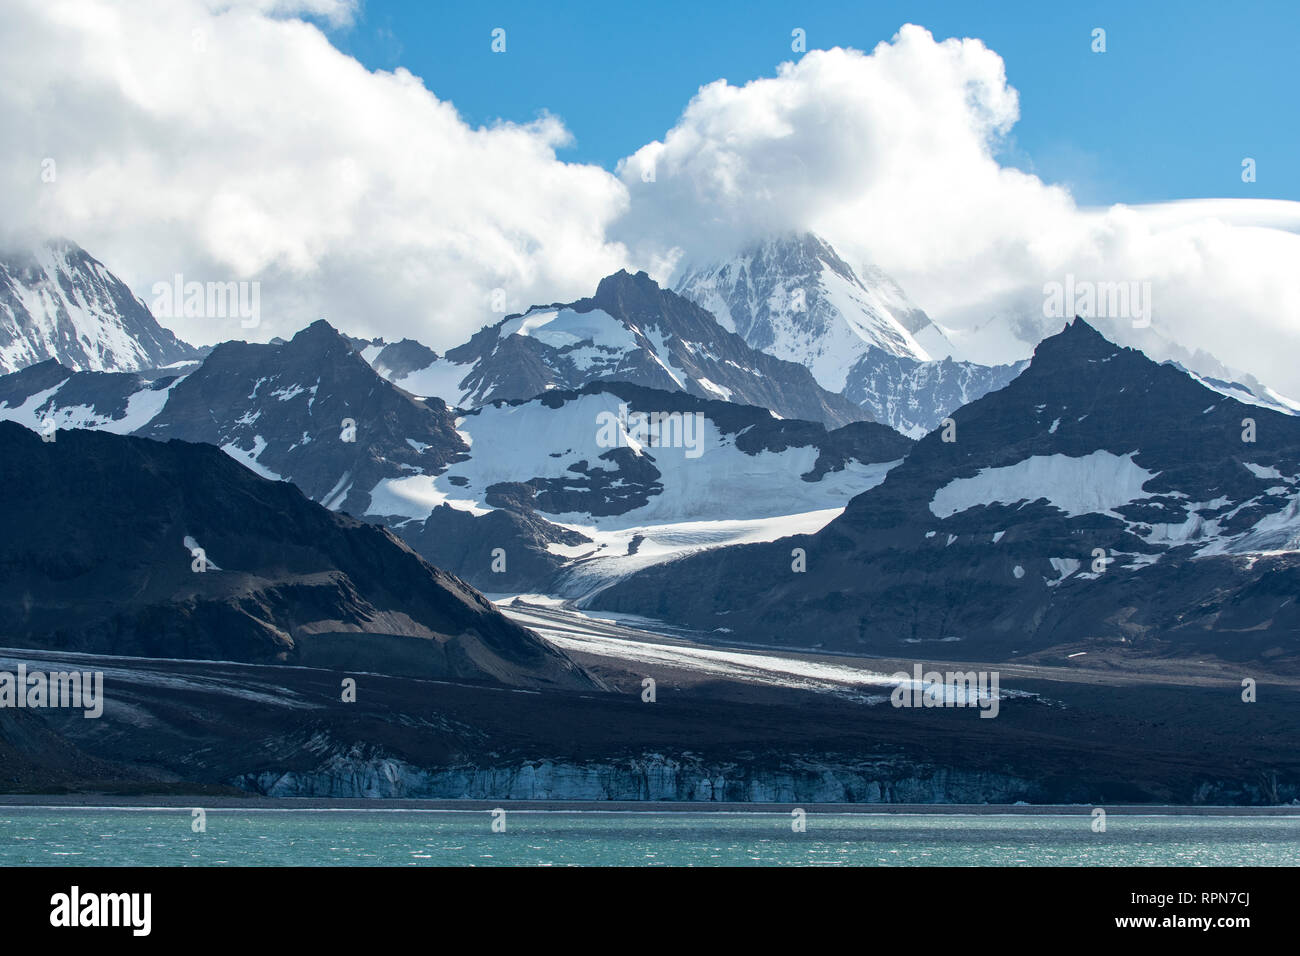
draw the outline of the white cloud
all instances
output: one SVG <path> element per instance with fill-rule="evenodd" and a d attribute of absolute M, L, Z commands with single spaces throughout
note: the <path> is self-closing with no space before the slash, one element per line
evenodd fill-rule
<path fill-rule="evenodd" d="M 893 217 L 898 206 L 919 201 L 918 220 L 934 215 L 971 224 L 987 215 L 986 191 L 1038 190 L 1041 185 L 1014 171 L 1001 170 L 989 156 L 989 145 L 1017 119 L 1017 94 L 1007 86 L 1001 59 L 975 39 L 938 44 L 921 28 L 905 27 L 893 44 L 880 44 L 871 56 L 850 50 L 811 51 L 798 62 L 781 64 L 776 77 L 757 80 L 738 88 L 720 80 L 703 87 L 662 141 L 649 144 L 627 159 L 620 171 L 634 198 L 628 231 L 637 238 L 680 243 L 683 237 L 672 225 L 684 215 L 699 220 L 694 244 L 716 246 L 719 252 L 756 234 L 782 229 L 843 224 L 854 212 L 865 210 Z M 967 246 L 960 235 L 944 237 L 950 255 L 960 255 Z M 1069 202 L 1060 190 L 1045 190 L 1044 201 Z M 908 257 L 928 255 L 929 243 L 905 251 Z M 948 200 L 956 192 L 967 199 L 952 210 Z"/>
<path fill-rule="evenodd" d="M 273 16 L 300 16 L 321 19 L 333 27 L 349 25 L 354 21 L 360 5 L 360 0 L 205 0 L 205 7 L 213 13 L 240 7 L 254 10 Z"/>
<path fill-rule="evenodd" d="M 247 334 L 236 320 L 169 320 L 191 342 L 290 333 L 322 314 L 345 330 L 417 337 L 437 347 L 454 346 L 495 316 L 490 310 L 490 290 L 504 288 L 508 309 L 590 294 L 595 280 L 625 264 L 624 249 L 606 240 L 606 227 L 627 202 L 624 188 L 599 167 L 560 162 L 555 153 L 570 137 L 557 118 L 473 129 L 407 71 L 371 72 L 333 47 L 317 26 L 284 14 L 307 13 L 331 23 L 346 22 L 356 4 L 329 0 L 258 0 L 236 3 L 195 0 L 145 0 L 120 7 L 80 0 L 19 0 L 6 4 L 0 34 L 0 126 L 8 132 L 0 167 L 4 225 L 10 241 L 36 234 L 67 235 L 107 262 L 148 302 L 153 284 L 181 272 L 187 281 L 260 280 L 263 326 Z M 41 162 L 55 159 L 56 182 L 41 182 Z"/>
<path fill-rule="evenodd" d="M 39 233 L 67 235 L 104 260 L 143 296 L 179 271 L 188 280 L 260 279 L 263 326 L 254 335 L 289 334 L 321 314 L 349 332 L 418 337 L 439 349 L 457 344 L 488 320 L 491 289 L 503 288 L 509 309 L 589 295 L 600 277 L 632 262 L 666 279 L 677 256 L 717 256 L 765 233 L 808 228 L 825 234 L 850 260 L 882 266 L 980 359 L 1007 359 L 1052 325 L 1042 318 L 1043 283 L 1061 279 L 1151 281 L 1155 330 L 1300 396 L 1300 296 L 1300 203 L 1204 200 L 1147 207 L 1079 208 L 1067 190 L 997 162 L 998 145 L 1020 116 L 1001 58 L 976 39 L 937 41 L 923 28 L 908 26 L 871 52 L 816 51 L 740 88 L 720 80 L 702 87 L 671 130 L 624 161 L 617 174 L 559 159 L 569 134 L 557 118 L 473 129 L 407 71 L 371 72 L 333 47 L 319 26 L 347 26 L 359 10 L 355 0 L 142 0 L 118 6 L 84 0 L 7 0 L 0 13 L 0 237 L 12 241 Z M 176 332 L 197 343 L 247 335 L 235 321 L 176 320 Z M 40 181 L 44 158 L 57 162 L 57 182 Z M 1158 354 L 1161 340 L 1133 337 Z"/>
<path fill-rule="evenodd" d="M 766 232 L 811 229 L 824 235 L 853 261 L 875 263 L 889 272 L 979 360 L 1005 361 L 1029 353 L 1038 336 L 1058 325 L 1043 318 L 1043 284 L 1072 273 L 1079 281 L 1151 281 L 1154 331 L 1254 374 L 1278 388 L 1300 395 L 1300 368 L 1293 360 L 1300 342 L 1300 203 L 1218 200 L 1099 210 L 1079 208 L 1067 190 L 997 162 L 997 146 L 1018 118 L 1018 96 L 1007 83 L 1002 59 L 976 39 L 936 41 L 925 29 L 909 25 L 869 54 L 848 50 L 813 51 L 769 77 L 735 87 L 721 80 L 702 87 L 671 130 L 626 159 L 619 170 L 633 200 L 613 235 L 628 242 L 640 260 L 665 263 L 721 255 Z M 1106 329 L 1156 353 L 1165 351 L 1160 340 L 1119 323 Z"/>

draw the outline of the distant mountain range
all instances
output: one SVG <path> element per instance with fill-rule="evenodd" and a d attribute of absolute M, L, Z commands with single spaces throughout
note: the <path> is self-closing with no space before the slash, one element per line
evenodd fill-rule
<path fill-rule="evenodd" d="M 503 318 L 441 356 L 419 342 L 349 339 L 323 320 L 267 345 L 232 341 L 199 351 L 174 340 L 102 265 L 68 244 L 50 246 L 21 268 L 6 259 L 9 374 L 0 374 L 0 481 L 11 493 L 0 543 L 0 629 L 5 667 L 103 669 L 108 693 L 101 721 L 60 710 L 0 709 L 0 754 L 11 791 L 253 792 L 277 796 L 811 802 L 1281 803 L 1296 798 L 1298 770 L 1286 736 L 1300 707 L 1288 682 L 1300 669 L 1300 420 L 1294 403 L 1199 356 L 1156 362 L 1077 319 L 1038 343 L 1031 360 L 991 367 L 948 356 L 943 334 L 879 269 L 853 268 L 815 236 L 761 242 L 735 259 L 690 270 L 674 292 L 626 271 L 604 279 L 592 297 Z M 997 721 L 967 710 L 893 709 L 879 675 L 919 662 L 1004 671 Z M 1242 708 L 1235 671 L 1260 679 L 1269 707 Z M 356 702 L 339 697 L 344 676 L 358 679 Z"/>
<path fill-rule="evenodd" d="M 723 328 L 708 312 L 659 286 L 644 273 L 620 272 L 601 280 L 594 297 L 570 303 L 539 306 L 482 329 L 464 344 L 440 357 L 409 339 L 391 346 L 373 345 L 362 351 L 388 379 L 416 395 L 440 397 L 450 405 L 467 408 L 493 401 L 529 399 L 549 389 L 575 389 L 596 381 L 618 381 L 707 398 L 766 407 L 782 417 L 824 422 L 832 428 L 872 416 L 840 395 L 820 387 L 804 367 L 750 347 L 741 337 Z"/>
<path fill-rule="evenodd" d="M 85 428 L 144 438 L 211 444 L 265 479 L 291 482 L 316 504 L 389 528 L 426 559 L 490 593 L 536 592 L 702 628 L 747 632 L 762 640 L 896 653 L 933 640 L 967 654 L 1024 654 L 1070 641 L 1102 640 L 1158 649 L 1175 640 L 1225 653 L 1290 654 L 1271 643 L 1295 613 L 1269 596 L 1294 574 L 1297 418 L 1288 399 L 1232 381 L 1215 379 L 1115 346 L 1081 320 L 1040 344 L 1032 362 L 994 368 L 930 357 L 920 342 L 942 334 L 884 276 L 867 271 L 879 295 L 823 241 L 806 236 L 765 244 L 724 266 L 692 271 L 679 288 L 723 303 L 726 322 L 640 273 L 608 276 L 593 297 L 505 318 L 441 357 L 420 343 L 349 340 L 323 321 L 272 344 L 224 343 L 171 369 L 74 370 L 50 358 L 0 378 L 0 416 L 45 434 Z M 794 348 L 798 333 L 851 345 L 842 395 L 818 383 L 829 352 Z M 763 304 L 801 290 L 804 311 Z M 1247 418 L 1257 421 L 1256 442 L 1234 437 Z M 648 433 L 637 424 L 661 418 L 666 430 Z M 787 571 L 801 548 L 808 571 Z M 793 358 L 768 355 L 746 337 Z M 1248 636 L 1222 648 L 1228 631 Z M 1105 571 L 1090 570 L 1100 548 Z M 899 429 L 864 420 L 875 414 Z"/>
<path fill-rule="evenodd" d="M 845 397 L 871 414 L 873 418 L 915 438 L 935 428 L 949 412 L 1009 382 L 1023 367 L 1023 363 L 994 366 L 952 360 L 953 347 L 943 330 L 907 298 L 901 287 L 877 267 L 855 270 L 822 237 L 807 233 L 765 240 L 748 246 L 727 260 L 681 266 L 674 290 L 714 313 L 724 327 L 737 331 L 751 346 L 808 367 L 822 386 Z"/>
<path fill-rule="evenodd" d="M 1294 635 L 1300 632 L 1300 418 L 1238 401 L 1206 387 L 1181 370 L 1110 343 L 1078 318 L 1063 331 L 1040 344 L 1029 367 L 1009 385 L 953 412 L 954 428 L 927 434 L 880 484 L 852 500 L 843 514 L 816 534 L 711 552 L 647 569 L 599 593 L 591 606 L 658 617 L 710 630 L 722 626 L 766 642 L 900 655 L 932 645 L 949 657 L 1014 657 L 1076 643 L 1081 653 L 1122 646 L 1138 654 L 1190 652 L 1300 666 Z M 807 573 L 792 573 L 793 550 L 805 553 Z"/>
<path fill-rule="evenodd" d="M 910 441 L 883 425 L 863 421 L 829 431 L 819 423 L 778 418 L 765 409 L 622 383 L 593 382 L 578 390 L 550 390 L 531 400 L 491 402 L 459 417 L 438 398 L 418 399 L 382 378 L 341 334 L 320 320 L 283 344 L 224 343 L 193 369 L 152 379 L 136 373 L 72 372 L 51 360 L 0 378 L 0 415 L 35 430 L 90 428 L 144 437 L 210 443 L 265 478 L 291 481 L 311 499 L 333 510 L 359 515 L 393 528 L 427 558 L 488 590 L 503 591 L 560 587 L 557 577 L 573 565 L 586 569 L 566 586 L 578 594 L 617 573 L 693 549 L 817 528 L 906 455 Z M 662 433 L 636 435 L 636 415 L 670 415 Z"/>
<path fill-rule="evenodd" d="M 679 267 L 674 293 L 659 289 L 645 274 L 609 276 L 589 300 L 537 307 L 488 327 L 443 357 L 418 341 L 350 340 L 381 375 L 422 397 L 438 396 L 453 407 L 473 407 L 490 401 L 530 398 L 548 388 L 575 389 L 594 381 L 622 381 L 769 408 L 783 417 L 820 421 L 833 428 L 854 420 L 878 420 L 915 439 L 936 427 L 949 412 L 1011 381 L 1028 359 L 990 366 L 960 359 L 964 349 L 910 300 L 894 280 L 873 265 L 851 266 L 822 238 L 805 232 L 752 243 L 728 260 Z M 97 260 L 68 240 L 54 240 L 22 253 L 0 257 L 0 372 L 20 369 L 52 358 L 71 370 L 135 372 L 157 379 L 167 367 L 199 361 L 209 349 L 188 346 L 159 324 L 139 298 Z M 1184 349 L 1152 329 L 1135 330 L 1102 321 L 1094 326 L 1159 358 L 1176 362 L 1210 386 L 1250 402 L 1290 413 L 1300 412 L 1300 404 L 1199 352 Z M 1017 356 L 1060 326 L 1033 319 L 1014 324 Z M 802 365 L 814 375 L 812 381 L 785 362 Z M 1005 326 L 1010 319 L 992 317 L 989 328 Z M 709 312 L 690 308 L 679 295 Z"/>

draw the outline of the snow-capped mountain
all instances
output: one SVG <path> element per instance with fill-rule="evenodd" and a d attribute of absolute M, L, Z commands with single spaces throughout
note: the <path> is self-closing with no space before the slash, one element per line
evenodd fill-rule
<path fill-rule="evenodd" d="M 440 358 L 409 339 L 386 346 L 372 344 L 362 352 L 384 376 L 415 395 L 438 396 L 452 406 L 470 408 L 496 400 L 529 399 L 548 389 L 575 389 L 594 381 L 619 381 L 767 408 L 783 417 L 822 422 L 832 427 L 871 418 L 870 413 L 819 385 L 805 367 L 750 347 L 742 337 L 721 327 L 711 314 L 688 300 L 661 288 L 644 273 L 621 272 L 603 279 L 593 297 L 570 303 L 536 307 L 487 327 Z"/>
<path fill-rule="evenodd" d="M 552 535 L 542 546 L 564 561 L 554 563 L 550 592 L 580 598 L 635 570 L 694 551 L 820 529 L 855 495 L 879 483 L 906 455 L 912 443 L 884 425 L 861 421 L 830 431 L 819 423 L 778 419 L 764 409 L 620 383 L 593 382 L 578 391 L 553 391 L 527 401 L 490 403 L 462 416 L 456 424 L 470 451 L 441 472 L 388 480 L 373 491 L 370 512 L 397 522 L 401 534 L 432 561 L 450 566 L 485 590 L 509 590 L 491 569 L 491 550 L 506 543 L 496 534 L 451 534 L 468 523 L 458 511 L 484 517 L 494 508 L 569 531 L 567 539 Z"/>
<path fill-rule="evenodd" d="M 1116 308 L 1099 297 L 1092 308 L 1084 310 L 1080 316 L 1107 339 L 1119 345 L 1139 350 L 1156 362 L 1172 362 L 1206 385 L 1246 402 L 1290 413 L 1300 413 L 1300 401 L 1281 394 L 1249 373 L 1226 364 L 1210 353 L 1180 341 L 1177 334 L 1156 317 L 1150 315 L 1150 302 L 1135 297 L 1140 293 L 1130 290 L 1127 300 L 1142 303 L 1146 314 L 1142 323 L 1128 317 L 1093 313 Z M 945 329 L 952 344 L 952 355 L 974 364 L 975 368 L 1010 364 L 1021 365 L 1031 355 L 1039 342 L 1060 332 L 1068 323 L 1068 318 L 1044 316 L 1043 300 L 1031 297 L 1014 307 L 1008 307 L 971 326 L 961 329 Z"/>
<path fill-rule="evenodd" d="M 1267 408 L 1286 414 L 1300 415 L 1300 402 L 1283 395 L 1264 385 L 1252 376 L 1240 375 L 1236 380 L 1230 380 L 1210 374 L 1203 374 L 1186 367 L 1179 362 L 1169 362 L 1186 373 L 1206 387 L 1245 403 Z"/>
<path fill-rule="evenodd" d="M 490 591 L 530 590 L 548 586 L 572 565 L 585 564 L 589 573 L 567 586 L 579 594 L 612 575 L 694 549 L 818 528 L 904 457 L 911 442 L 885 426 L 861 421 L 829 432 L 822 424 L 776 417 L 765 409 L 621 383 L 593 382 L 578 391 L 553 389 L 529 400 L 489 403 L 458 418 L 439 398 L 419 399 L 384 379 L 328 324 L 320 320 L 281 344 L 224 343 L 193 370 L 151 377 L 134 373 L 73 372 L 49 361 L 0 378 L 0 416 L 54 437 L 66 428 L 90 428 L 157 439 L 210 443 L 265 478 L 290 480 L 315 502 L 391 527 L 427 558 Z M 665 417 L 665 424 L 638 432 L 640 414 Z M 595 575 L 596 559 L 629 556 Z"/>
<path fill-rule="evenodd" d="M 1079 652 L 1189 653 L 1300 664 L 1300 607 L 1300 419 L 1215 392 L 1176 367 L 1111 343 L 1078 318 L 1038 347 L 1028 368 L 1010 384 L 956 411 L 954 430 L 929 433 L 881 484 L 853 500 L 839 518 L 815 535 L 713 552 L 639 573 L 599 594 L 597 607 L 644 613 L 674 613 L 679 621 L 713 629 L 720 623 L 783 643 L 805 642 L 899 654 L 918 642 L 943 642 L 943 657 L 1025 656 L 1077 643 Z M 795 546 L 807 551 L 807 575 L 789 574 L 789 554 Z"/>
<path fill-rule="evenodd" d="M 932 357 L 916 335 L 942 336 L 924 312 L 912 305 L 898 285 L 876 269 L 871 274 L 874 281 L 870 287 L 826 241 L 808 232 L 754 243 L 727 261 L 683 266 L 673 284 L 674 290 L 714 314 L 722 326 L 741 335 L 750 346 L 809 368 L 820 384 L 832 391 L 842 392 L 848 383 L 849 370 L 872 346 L 890 355 L 926 361 Z"/>
<path fill-rule="evenodd" d="M 673 288 L 715 315 L 723 326 L 737 332 L 754 348 L 806 366 L 824 388 L 844 395 L 880 421 L 915 438 L 927 433 L 954 409 L 1008 383 L 1023 367 L 1023 363 L 991 367 L 948 358 L 953 350 L 943 331 L 915 306 L 892 278 L 872 265 L 856 271 L 823 239 L 808 232 L 754 243 L 726 261 L 682 266 Z"/>
<path fill-rule="evenodd" d="M 889 425 L 909 437 L 918 438 L 935 429 L 950 413 L 988 393 L 1005 386 L 1029 365 L 1027 360 L 1007 365 L 988 366 L 946 358 L 935 361 L 920 361 L 904 356 L 890 355 L 872 346 L 850 370 L 844 396 L 871 412 L 876 420 Z"/>
<path fill-rule="evenodd" d="M 292 480 L 308 497 L 332 509 L 362 515 L 370 504 L 369 493 L 381 480 L 423 470 L 440 470 L 468 448 L 455 430 L 454 417 L 439 399 L 416 399 L 380 379 L 342 336 L 321 319 L 282 344 L 222 343 L 194 370 L 153 378 L 131 373 L 71 372 L 52 360 L 0 378 L 0 417 L 46 433 L 54 429 L 91 428 L 163 440 L 175 438 L 213 444 L 265 478 Z"/>
<path fill-rule="evenodd" d="M 0 256 L 0 371 L 12 371 L 52 358 L 69 368 L 83 370 L 131 371 L 159 367 L 199 356 L 199 352 L 159 325 L 145 304 L 107 268 L 74 243 L 62 240 L 45 242 L 29 252 Z"/>

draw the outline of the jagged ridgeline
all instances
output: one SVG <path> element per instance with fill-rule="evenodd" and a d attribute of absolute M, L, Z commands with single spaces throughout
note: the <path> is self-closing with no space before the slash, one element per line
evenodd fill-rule
<path fill-rule="evenodd" d="M 724 624 L 759 640 L 904 655 L 932 645 L 948 657 L 1011 657 L 1090 640 L 1144 654 L 1203 654 L 1296 667 L 1300 616 L 1294 597 L 1300 584 L 1300 419 L 1215 392 L 1172 364 L 1157 364 L 1135 350 L 1116 347 L 1080 319 L 1039 346 L 1028 369 L 1008 385 L 953 413 L 953 426 L 926 435 L 880 484 L 853 499 L 842 514 L 818 533 L 713 552 L 650 568 L 599 593 L 593 607 L 656 616 L 707 630 Z M 805 552 L 807 573 L 791 573 L 791 552 Z"/>

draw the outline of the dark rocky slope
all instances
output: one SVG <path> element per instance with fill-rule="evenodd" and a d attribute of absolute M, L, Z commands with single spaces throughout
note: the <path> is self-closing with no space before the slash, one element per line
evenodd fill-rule
<path fill-rule="evenodd" d="M 915 655 L 940 642 L 946 656 L 984 657 L 1022 655 L 1068 644 L 1124 647 L 1132 653 L 1208 655 L 1300 667 L 1300 520 L 1300 419 L 1236 401 L 1204 387 L 1178 369 L 1109 343 L 1080 319 L 1040 345 L 1029 368 L 1011 384 L 955 412 L 955 441 L 945 443 L 941 429 L 923 438 L 882 484 L 852 500 L 843 515 L 815 535 L 717 551 L 646 570 L 598 595 L 595 607 L 654 616 L 706 629 L 725 627 L 752 640 Z M 793 548 L 807 553 L 807 573 L 792 573 Z M 1246 420 L 1254 421 L 1254 441 L 1243 441 Z M 1093 571 L 1097 548 L 1104 557 L 1101 573 Z"/>
<path fill-rule="evenodd" d="M 0 483 L 13 497 L 0 547 L 0 628 L 8 646 L 56 648 L 105 654 L 309 664 L 431 677 L 441 676 L 525 686 L 592 687 L 595 682 L 533 633 L 511 622 L 462 581 L 426 563 L 390 532 L 314 505 L 292 484 L 261 479 L 212 446 L 173 441 L 165 443 L 88 431 L 63 431 L 50 443 L 14 423 L 0 423 Z M 201 547 L 210 566 L 197 573 L 192 548 Z"/>

